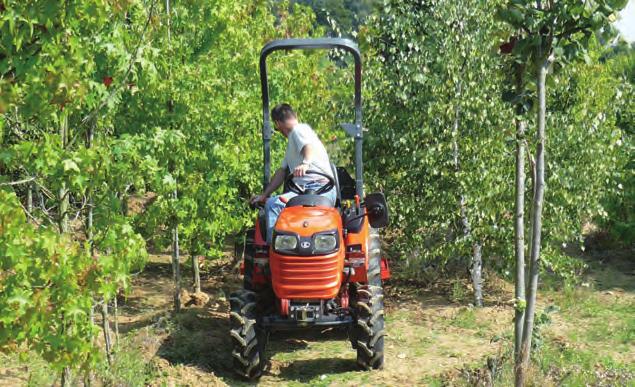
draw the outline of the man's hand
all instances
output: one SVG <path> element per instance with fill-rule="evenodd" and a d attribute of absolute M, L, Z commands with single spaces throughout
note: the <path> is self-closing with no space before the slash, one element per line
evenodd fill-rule
<path fill-rule="evenodd" d="M 264 204 L 267 198 L 267 196 L 260 194 L 261 195 L 257 195 L 253 196 L 250 200 L 250 203 L 255 205 L 256 203 Z"/>
<path fill-rule="evenodd" d="M 307 164 L 302 163 L 302 164 L 299 165 L 294 169 L 293 174 L 296 177 L 300 177 L 304 176 L 309 167 Z"/>

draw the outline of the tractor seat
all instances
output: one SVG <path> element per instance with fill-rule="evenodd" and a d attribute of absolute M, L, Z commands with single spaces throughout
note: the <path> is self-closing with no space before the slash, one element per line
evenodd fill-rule
<path fill-rule="evenodd" d="M 307 194 L 305 195 L 299 195 L 292 198 L 287 202 L 286 207 L 302 206 L 307 207 L 315 207 L 319 206 L 324 207 L 333 207 L 333 203 L 327 198 L 319 195 L 311 194 Z"/>

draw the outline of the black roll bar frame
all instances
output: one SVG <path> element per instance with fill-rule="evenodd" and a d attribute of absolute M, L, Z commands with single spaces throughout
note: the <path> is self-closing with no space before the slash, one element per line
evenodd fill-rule
<path fill-rule="evenodd" d="M 263 190 L 269 182 L 271 173 L 271 152 L 270 143 L 272 135 L 272 129 L 270 119 L 269 95 L 266 60 L 269 54 L 278 50 L 300 50 L 323 49 L 342 49 L 352 54 L 355 61 L 355 72 L 354 77 L 355 85 L 354 96 L 355 124 L 341 124 L 347 133 L 355 139 L 355 170 L 356 194 L 363 200 L 363 169 L 362 150 L 363 140 L 361 94 L 361 55 L 357 44 L 348 39 L 336 38 L 319 38 L 317 39 L 284 39 L 271 41 L 264 46 L 261 52 L 259 65 L 262 91 L 263 125 L 262 131 L 263 141 L 264 174 L 263 179 Z"/>

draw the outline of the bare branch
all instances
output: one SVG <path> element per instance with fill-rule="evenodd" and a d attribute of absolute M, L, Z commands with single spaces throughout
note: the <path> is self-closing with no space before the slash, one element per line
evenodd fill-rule
<path fill-rule="evenodd" d="M 35 218 L 19 200 L 18 202 L 23 210 L 24 210 L 24 213 L 35 222 L 37 222 L 40 220 L 36 218 Z"/>
<path fill-rule="evenodd" d="M 35 180 L 35 177 L 31 177 L 26 179 L 10 182 L 0 183 L 0 186 L 11 186 L 23 184 L 28 183 Z"/>

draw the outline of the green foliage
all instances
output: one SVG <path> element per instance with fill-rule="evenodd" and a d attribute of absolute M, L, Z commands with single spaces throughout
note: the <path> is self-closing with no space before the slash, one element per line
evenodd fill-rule
<path fill-rule="evenodd" d="M 159 248 L 168 245 L 167 235 L 155 235 L 158 226 L 178 224 L 185 247 L 189 252 L 219 255 L 222 251 L 224 238 L 241 230 L 252 221 L 252 213 L 246 205 L 246 199 L 260 188 L 261 176 L 261 116 L 258 65 L 259 53 L 263 45 L 270 40 L 287 36 L 303 37 L 323 34 L 322 28 L 314 29 L 315 17 L 309 9 L 296 5 L 292 7 L 279 6 L 277 15 L 272 14 L 272 3 L 190 1 L 175 4 L 170 15 L 171 30 L 169 41 L 166 28 L 168 15 L 162 10 L 162 27 L 152 32 L 156 50 L 146 59 L 153 63 L 155 71 L 142 74 L 137 82 L 144 92 L 126 94 L 115 118 L 117 133 L 138 133 L 146 136 L 146 147 L 141 152 L 159 163 L 155 176 L 145 188 L 161 194 L 154 205 L 137 220 Z M 336 84 L 337 76 L 344 72 L 326 60 L 325 53 L 273 53 L 268 62 L 272 103 L 288 101 L 299 111 L 300 118 L 316 128 L 322 139 L 330 138 L 336 127 L 334 111 L 339 111 L 346 83 Z M 273 138 L 274 169 L 286 144 L 281 138 Z M 178 189 L 178 200 L 173 198 L 173 190 Z M 348 100 L 352 99 L 352 87 L 348 91 Z M 351 77 L 343 75 L 345 81 Z"/>
<path fill-rule="evenodd" d="M 367 31 L 363 35 L 367 44 L 367 111 L 369 130 L 366 152 L 369 172 L 375 187 L 386 191 L 393 216 L 395 238 L 393 246 L 413 264 L 414 271 L 419 271 L 421 261 L 439 260 L 442 266 L 451 257 L 458 258 L 468 254 L 473 240 L 465 238 L 460 220 L 460 197 L 464 196 L 473 238 L 483 241 L 486 254 L 506 251 L 508 233 L 511 227 L 511 186 L 506 182 L 511 181 L 512 143 L 513 124 L 511 113 L 494 97 L 500 94 L 502 80 L 496 70 L 497 59 L 493 54 L 492 40 L 496 25 L 489 11 L 495 4 L 441 2 L 386 1 L 380 15 L 370 19 Z"/>
<path fill-rule="evenodd" d="M 368 167 L 374 187 L 387 191 L 395 224 L 392 247 L 420 272 L 419 260 L 424 259 L 424 266 L 447 267 L 447 260 L 469 254 L 471 240 L 463 237 L 458 200 L 463 195 L 474 239 L 481 239 L 491 266 L 505 268 L 511 266 L 512 214 L 513 176 L 513 151 L 515 144 L 513 117 L 508 105 L 496 102 L 501 94 L 505 101 L 523 105 L 520 114 L 533 108 L 531 100 L 535 94 L 535 85 L 529 82 L 524 93 L 519 96 L 505 90 L 511 83 L 507 73 L 496 71 L 501 62 L 496 42 L 505 27 L 492 19 L 490 12 L 499 3 L 458 5 L 443 1 L 423 3 L 386 1 L 380 15 L 371 18 L 363 35 L 370 64 L 366 72 L 369 132 L 367 149 Z M 575 277 L 581 268 L 560 253 L 561 242 L 581 238 L 582 223 L 598 216 L 607 216 L 601 200 L 618 192 L 624 164 L 624 134 L 616 122 L 627 106 L 626 89 L 605 65 L 597 63 L 605 50 L 592 36 L 584 53 L 590 63 L 578 63 L 558 70 L 551 83 L 548 98 L 551 102 L 548 126 L 555 128 L 551 134 L 545 212 L 546 268 L 567 277 Z M 534 58 L 535 44 L 522 48 L 516 40 L 511 58 L 504 57 L 504 63 Z M 567 22 L 565 27 L 577 29 L 554 39 L 554 45 L 564 45 L 579 38 L 578 25 Z M 534 137 L 531 124 L 525 140 L 532 146 Z M 531 199 L 531 185 L 525 197 Z M 548 17 L 539 23 L 554 22 Z M 519 2 L 509 6 L 515 11 Z"/>
<path fill-rule="evenodd" d="M 344 36 L 355 36 L 360 27 L 372 13 L 379 4 L 380 0 L 347 0 L 343 1 L 339 0 L 295 0 L 291 2 L 310 6 L 316 15 L 316 19 L 319 24 L 329 28 L 329 35 Z"/>
<path fill-rule="evenodd" d="M 601 224 L 609 230 L 615 240 L 627 246 L 635 241 L 635 106 L 632 102 L 635 98 L 635 47 L 622 41 L 603 56 L 605 70 L 619 82 L 616 94 L 622 102 L 614 107 L 616 114 L 616 125 L 622 132 L 622 137 L 618 140 L 620 151 L 618 155 L 622 165 L 615 170 L 617 186 L 617 190 L 604 202 L 607 215 L 601 218 Z"/>
<path fill-rule="evenodd" d="M 610 23 L 616 20 L 617 14 L 626 4 L 628 0 L 596 0 L 581 2 L 573 0 L 541 3 L 525 0 L 513 0 L 507 2 L 499 8 L 497 14 L 498 18 L 506 23 L 514 31 L 511 56 L 519 63 L 538 63 L 553 54 L 559 63 L 564 63 L 583 58 L 589 64 L 588 47 L 594 33 L 599 33 L 605 42 L 614 33 Z"/>
<path fill-rule="evenodd" d="M 624 144 L 624 132 L 618 125 L 620 114 L 628 106 L 627 89 L 604 63 L 598 63 L 607 50 L 605 44 L 615 35 L 609 23 L 615 20 L 616 13 L 625 5 L 626 1 L 592 1 L 582 4 L 572 1 L 548 3 L 521 1 L 510 1 L 498 9 L 498 17 L 507 24 L 507 41 L 499 46 L 509 79 L 521 72 L 528 81 L 523 84 L 521 90 L 507 91 L 502 94 L 504 100 L 515 105 L 520 118 L 531 123 L 532 119 L 524 114 L 536 108 L 536 70 L 543 66 L 550 67 L 551 74 L 547 80 L 547 102 L 548 154 L 543 229 L 543 240 L 552 242 L 577 240 L 582 243 L 582 225 L 594 218 L 606 218 L 607 214 L 602 201 L 619 193 L 625 163 Z M 547 243 L 544 262 L 547 269 L 573 279 L 579 270 L 560 251 L 557 243 Z M 526 137 L 530 149 L 537 145 L 531 129 Z M 508 80 L 509 88 L 514 83 Z"/>
<path fill-rule="evenodd" d="M 140 2 L 86 1 L 73 3 L 4 1 L 1 5 L 0 26 L 2 43 L 0 47 L 0 120 L 2 128 L 0 159 L 0 182 L 3 186 L 24 178 L 24 183 L 10 186 L 16 191 L 0 191 L 0 229 L 2 274 L 0 281 L 2 310 L 0 328 L 0 344 L 4 349 L 25 351 L 33 350 L 59 370 L 64 367 L 88 369 L 100 358 L 100 351 L 93 345 L 96 329 L 89 318 L 96 300 L 110 300 L 121 289 L 129 289 L 130 271 L 141 269 L 146 259 L 145 242 L 134 230 L 125 214 L 125 201 L 133 185 L 141 190 L 157 163 L 139 153 L 143 138 L 139 136 L 109 137 L 110 116 L 96 114 L 101 108 L 108 112 L 119 100 L 121 91 L 145 65 L 138 56 L 143 40 L 143 28 L 135 29 L 130 26 L 145 20 L 147 13 Z M 72 219 L 71 232 L 59 236 L 50 226 L 61 226 L 64 219 Z M 33 208 L 27 211 L 29 223 L 16 193 L 26 202 L 27 190 L 32 194 Z M 88 208 L 92 208 L 93 221 L 91 225 L 77 221 L 85 218 Z M 89 129 L 96 133 L 88 144 Z"/>
<path fill-rule="evenodd" d="M 62 264 L 65 275 L 55 286 L 66 286 L 64 297 L 80 303 L 82 321 L 71 321 L 68 314 L 36 310 L 30 318 L 51 320 L 47 323 L 77 331 L 68 340 L 85 333 L 77 348 L 67 351 L 62 345 L 49 342 L 58 336 L 42 336 L 35 329 L 31 341 L 20 341 L 51 359 L 57 367 L 93 364 L 91 340 L 94 327 L 84 321 L 94 301 L 111 298 L 130 285 L 130 272 L 141 268 L 146 258 L 145 243 L 138 230 L 158 248 L 166 247 L 169 236 L 165 229 L 178 226 L 185 249 L 192 254 L 219 255 L 223 250 L 225 237 L 244 229 L 253 219 L 245 199 L 259 189 L 261 161 L 258 53 L 266 41 L 291 35 L 304 37 L 324 34 L 316 24 L 314 15 L 307 7 L 271 1 L 250 2 L 192 1 L 172 3 L 170 13 L 162 2 L 84 0 L 78 3 L 2 2 L 0 58 L 0 185 L 26 180 L 11 186 L 25 204 L 30 191 L 34 205 L 27 215 L 39 228 L 23 222 L 2 234 L 2 238 L 22 243 L 17 234 L 55 241 L 62 246 L 73 246 L 68 261 L 76 271 Z M 304 120 L 316 128 L 323 139 L 333 137 L 339 112 L 351 112 L 343 102 L 352 100 L 351 72 L 334 65 L 325 53 L 274 53 L 269 62 L 272 102 L 290 101 Z M 131 197 L 150 191 L 159 195 L 142 214 L 129 211 Z M 15 316 L 2 313 L 13 325 L 1 334 L 7 340 L 21 333 Z M 26 264 L 26 251 L 19 259 L 3 262 L 8 273 Z M 285 143 L 281 138 L 273 140 L 274 162 L 280 161 Z M 57 236 L 49 229 L 61 227 L 66 218 L 72 220 L 69 235 Z M 55 250 L 33 250 L 40 261 L 50 259 Z M 11 211 L 22 212 L 17 202 L 11 202 Z M 92 224 L 88 220 L 88 208 L 92 208 Z"/>
<path fill-rule="evenodd" d="M 624 174 L 629 152 L 627 134 L 618 125 L 619 113 L 629 106 L 628 87 L 614 77 L 609 67 L 598 63 L 598 58 L 604 50 L 593 41 L 588 53 L 592 59 L 593 64 L 579 63 L 563 68 L 549 90 L 548 99 L 551 103 L 547 125 L 551 128 L 547 183 L 544 223 L 544 234 L 547 241 L 572 241 L 582 244 L 582 225 L 593 219 L 606 219 L 610 216 L 604 204 L 605 199 L 623 194 Z M 575 274 L 566 272 L 563 267 L 558 268 L 559 245 L 548 246 L 548 252 L 545 256 L 547 266 L 555 272 L 561 272 L 573 278 Z"/>
<path fill-rule="evenodd" d="M 93 260 L 87 249 L 50 230 L 39 230 L 27 223 L 15 194 L 0 189 L 0 251 L 2 275 L 0 275 L 0 307 L 2 311 L 0 322 L 0 348 L 14 350 L 24 344 L 33 349 L 60 371 L 64 366 L 77 365 L 85 367 L 94 362 L 99 353 L 94 350 L 92 339 L 96 333 L 96 327 L 90 322 L 90 311 L 94 294 L 99 291 L 100 284 L 94 280 L 100 278 L 100 273 L 104 268 L 102 261 Z"/>

